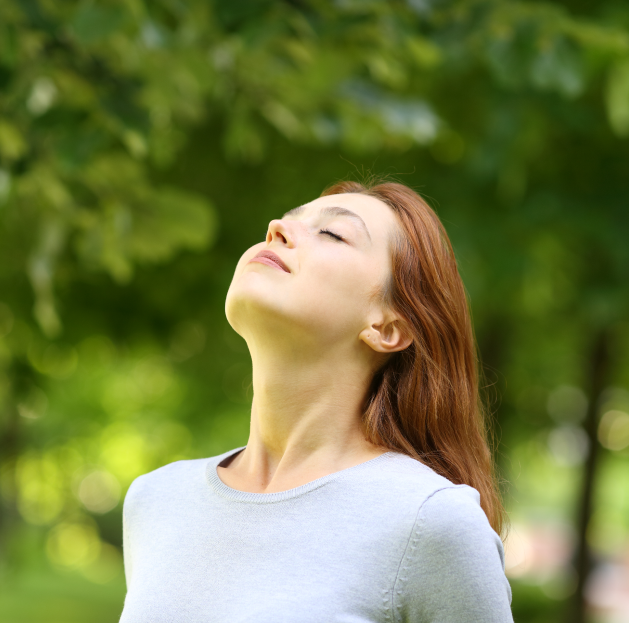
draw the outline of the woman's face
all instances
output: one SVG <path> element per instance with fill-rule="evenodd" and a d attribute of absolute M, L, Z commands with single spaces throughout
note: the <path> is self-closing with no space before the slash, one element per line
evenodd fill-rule
<path fill-rule="evenodd" d="M 289 212 L 281 219 L 271 221 L 265 241 L 255 245 L 245 252 L 238 263 L 226 300 L 226 311 L 229 322 L 237 332 L 247 339 L 251 331 L 281 332 L 282 337 L 297 338 L 301 335 L 315 339 L 317 344 L 328 345 L 356 341 L 360 332 L 378 319 L 382 302 L 374 294 L 384 287 L 391 273 L 390 244 L 397 227 L 396 216 L 386 204 L 370 196 L 349 193 L 322 197 Z"/>

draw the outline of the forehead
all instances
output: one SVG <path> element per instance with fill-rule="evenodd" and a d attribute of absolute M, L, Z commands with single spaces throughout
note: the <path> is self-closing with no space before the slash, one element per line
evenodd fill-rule
<path fill-rule="evenodd" d="M 358 212 L 361 216 L 370 214 L 387 213 L 391 213 L 391 209 L 385 203 L 374 197 L 358 193 L 342 193 L 344 194 L 329 195 L 324 197 L 320 197 L 302 206 L 308 211 L 336 205 Z"/>
<path fill-rule="evenodd" d="M 367 227 L 372 238 L 383 236 L 387 239 L 397 223 L 395 215 L 389 206 L 375 197 L 357 193 L 345 193 L 320 197 L 300 207 L 296 212 L 295 217 L 300 219 L 314 216 L 325 208 L 336 207 L 347 209 L 361 217 Z M 287 216 L 293 216 L 290 212 Z"/>

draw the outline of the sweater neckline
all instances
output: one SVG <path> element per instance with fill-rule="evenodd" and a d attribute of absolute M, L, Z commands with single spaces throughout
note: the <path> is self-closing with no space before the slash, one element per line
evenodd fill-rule
<path fill-rule="evenodd" d="M 247 447 L 243 446 L 209 459 L 206 468 L 206 476 L 209 483 L 216 492 L 223 497 L 238 502 L 257 504 L 276 503 L 295 498 L 315 490 L 334 480 L 378 463 L 396 453 L 388 451 L 374 458 L 327 475 L 291 489 L 279 492 L 267 493 L 258 493 L 241 491 L 228 486 L 220 479 L 217 469 L 221 462 L 243 450 Z"/>

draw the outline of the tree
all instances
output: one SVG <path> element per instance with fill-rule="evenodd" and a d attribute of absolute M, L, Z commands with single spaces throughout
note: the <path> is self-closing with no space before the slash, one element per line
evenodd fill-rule
<path fill-rule="evenodd" d="M 221 322 L 221 295 L 238 252 L 277 213 L 272 201 L 304 201 L 348 167 L 326 162 L 337 153 L 366 163 L 383 154 L 397 163 L 415 185 L 427 184 L 453 239 L 471 297 L 481 350 L 495 370 L 503 399 L 496 415 L 506 441 L 534 435 L 535 425 L 551 425 L 543 409 L 530 422 L 519 419 L 523 396 L 532 385 L 548 389 L 567 381 L 587 387 L 590 366 L 604 337 L 626 335 L 627 219 L 623 201 L 624 139 L 629 133 L 629 14 L 610 0 L 584 9 L 579 3 L 490 1 L 252 2 L 45 2 L 4 2 L 0 8 L 0 276 L 4 302 L 0 310 L 4 383 L 0 443 L 5 485 L 5 515 L 17 504 L 22 517 L 54 527 L 80 508 L 66 475 L 104 458 L 90 446 L 111 443 L 144 459 L 106 468 L 125 486 L 140 471 L 200 449 L 188 436 L 227 423 L 216 417 L 210 426 L 193 412 L 227 394 L 240 401 L 247 366 L 234 337 L 225 338 L 233 351 L 193 362 L 208 327 Z M 587 422 L 591 456 L 595 458 L 598 396 L 610 383 L 627 383 L 613 355 L 605 378 L 594 382 Z M 579 561 L 587 559 L 585 535 L 597 469 L 592 457 L 584 483 Z M 102 410 L 78 392 L 79 378 L 97 394 L 112 384 L 131 402 L 128 409 L 112 398 Z M 164 429 L 155 433 L 134 411 L 162 410 Z M 36 418 L 45 401 L 64 405 L 67 417 Z M 88 405 L 95 409 L 83 427 L 67 416 Z M 293 163 L 300 176 L 289 182 L 273 162 Z M 145 355 L 125 359 L 122 348 L 129 343 Z M 183 424 L 173 421 L 176 401 L 188 414 Z M 40 475 L 57 469 L 60 484 L 54 486 Z M 59 397 L 63 382 L 71 383 L 71 401 Z M 123 389 L 125 375 L 146 390 Z M 221 376 L 220 383 L 203 381 L 209 370 Z M 208 283 L 213 295 L 205 298 L 195 290 Z M 588 564 L 581 562 L 580 601 Z"/>

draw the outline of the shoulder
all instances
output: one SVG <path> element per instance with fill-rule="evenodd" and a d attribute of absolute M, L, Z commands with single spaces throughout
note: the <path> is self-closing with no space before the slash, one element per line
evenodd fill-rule
<path fill-rule="evenodd" d="M 462 519 L 489 525 L 488 521 L 480 505 L 480 494 L 476 489 L 466 485 L 455 485 L 451 483 L 448 485 L 437 489 L 426 499 L 421 508 L 419 518 L 423 523 L 432 525 L 434 523 L 443 524 L 449 529 L 453 529 L 460 525 Z"/>
<path fill-rule="evenodd" d="M 173 494 L 180 497 L 183 490 L 188 489 L 193 480 L 203 476 L 205 459 L 197 459 L 195 460 L 184 460 L 173 462 L 136 478 L 131 484 L 125 496 L 123 509 L 125 517 L 129 519 L 143 510 L 152 508 L 172 498 Z"/>
<path fill-rule="evenodd" d="M 416 524 L 416 530 L 421 533 L 426 548 L 435 552 L 456 551 L 460 555 L 475 550 L 494 551 L 504 567 L 504 554 L 500 537 L 492 528 L 480 504 L 480 496 L 478 490 L 466 485 L 451 485 L 435 491 L 424 501 L 418 513 Z"/>
<path fill-rule="evenodd" d="M 435 488 L 441 488 L 445 486 L 454 486 L 452 482 L 437 473 L 431 468 L 425 464 L 407 455 L 396 452 L 388 452 L 382 456 L 382 460 L 378 470 L 384 478 L 397 483 L 401 486 L 416 486 L 419 481 Z"/>
<path fill-rule="evenodd" d="M 419 461 L 399 453 L 390 453 L 371 482 L 378 483 L 377 488 L 385 506 L 397 509 L 413 517 L 412 537 L 422 549 L 424 555 L 443 558 L 444 553 L 451 552 L 447 560 L 454 561 L 458 558 L 473 560 L 477 555 L 494 557 L 504 570 L 504 551 L 500 536 L 493 530 L 482 507 L 479 492 L 471 486 L 453 483 Z"/>
<path fill-rule="evenodd" d="M 124 505 L 125 513 L 129 512 L 140 503 L 146 506 L 166 499 L 172 502 L 187 496 L 194 491 L 205 488 L 207 480 L 207 468 L 218 463 L 232 451 L 213 457 L 199 459 L 183 460 L 170 463 L 138 477 L 132 482 L 125 497 Z"/>
<path fill-rule="evenodd" d="M 365 484 L 379 496 L 382 504 L 389 504 L 397 508 L 404 506 L 415 513 L 433 496 L 441 490 L 453 488 L 462 488 L 437 473 L 432 469 L 419 461 L 401 453 L 390 452 L 382 456 L 369 472 Z M 462 495 L 467 501 L 470 492 Z M 456 494 L 456 500 L 460 498 L 462 494 Z M 467 487 L 472 492 L 478 494 L 475 490 Z"/>
<path fill-rule="evenodd" d="M 167 464 L 148 473 L 138 476 L 131 484 L 128 495 L 132 493 L 137 494 L 141 492 L 148 492 L 157 488 L 161 489 L 165 486 L 181 484 L 182 479 L 194 472 L 198 471 L 199 468 L 203 469 L 203 465 L 209 459 L 195 459 L 191 460 L 181 460 Z"/>

